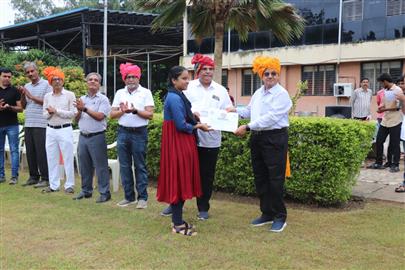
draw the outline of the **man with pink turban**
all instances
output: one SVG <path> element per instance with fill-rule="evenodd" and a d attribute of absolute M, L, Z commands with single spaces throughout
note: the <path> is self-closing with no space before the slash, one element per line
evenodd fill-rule
<path fill-rule="evenodd" d="M 235 131 L 235 135 L 242 136 L 251 130 L 251 139 L 250 143 L 252 164 L 256 188 L 260 201 L 260 209 L 262 214 L 251 222 L 251 226 L 260 226 L 272 223 L 270 231 L 275 232 L 282 232 L 286 226 L 287 212 L 283 199 L 287 162 L 288 134 L 288 128 L 289 124 L 288 115 L 292 102 L 288 93 L 279 83 L 281 67 L 279 59 L 274 57 L 264 56 L 259 56 L 254 59 L 253 64 L 253 72 L 258 74 L 264 85 L 255 91 L 248 106 L 244 109 L 238 110 L 239 115 L 245 118 L 250 118 L 250 122 L 246 125 L 242 125 Z"/>
<path fill-rule="evenodd" d="M 141 73 L 141 69 L 136 65 L 130 63 L 120 64 L 120 72 L 125 83 L 125 88 L 118 90 L 115 95 L 112 106 L 111 118 L 118 119 L 119 126 L 117 136 L 117 144 L 118 158 L 120 162 L 120 174 L 124 191 L 125 198 L 116 205 L 124 207 L 137 203 L 137 209 L 143 209 L 147 207 L 148 193 L 147 194 L 148 178 L 148 174 L 145 162 L 146 162 L 147 142 L 148 142 L 147 133 L 148 120 L 152 119 L 154 110 L 154 103 L 152 94 L 150 90 L 143 87 L 139 84 Z M 132 169 L 134 163 L 135 169 L 137 197 L 135 199 L 133 170 Z"/>

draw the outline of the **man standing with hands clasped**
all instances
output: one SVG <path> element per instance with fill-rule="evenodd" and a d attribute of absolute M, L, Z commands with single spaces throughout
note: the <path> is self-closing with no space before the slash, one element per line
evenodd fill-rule
<path fill-rule="evenodd" d="M 108 201 L 111 197 L 109 183 L 110 177 L 108 167 L 107 146 L 105 132 L 107 125 L 106 117 L 110 114 L 111 108 L 108 98 L 99 92 L 101 81 L 101 75 L 97 73 L 94 72 L 87 74 L 86 81 L 88 89 L 88 93 L 76 101 L 76 107 L 78 111 L 76 115 L 76 121 L 78 122 L 80 133 L 78 149 L 80 174 L 82 181 L 82 190 L 77 196 L 72 199 L 79 200 L 92 197 L 93 189 L 93 177 L 95 168 L 98 182 L 98 188 L 100 195 L 96 202 L 101 203 Z"/>
<path fill-rule="evenodd" d="M 286 226 L 287 213 L 283 197 L 284 193 L 284 187 L 287 159 L 288 137 L 288 128 L 289 124 L 288 115 L 292 102 L 287 91 L 279 84 L 281 67 L 279 59 L 265 56 L 260 56 L 255 58 L 253 65 L 253 72 L 258 74 L 263 82 L 263 86 L 255 91 L 248 106 L 246 108 L 238 110 L 239 115 L 245 118 L 250 118 L 250 122 L 246 125 L 241 126 L 234 132 L 238 136 L 244 136 L 247 132 L 251 132 L 250 144 L 251 150 L 251 157 L 256 189 L 260 200 L 260 209 L 262 214 L 251 222 L 251 226 L 260 226 L 272 223 L 270 231 L 275 232 L 282 232 Z"/>
<path fill-rule="evenodd" d="M 146 157 L 148 137 L 147 125 L 149 120 L 153 118 L 154 104 L 153 97 L 150 90 L 143 87 L 139 84 L 141 73 L 141 69 L 136 65 L 130 63 L 120 64 L 120 72 L 125 83 L 126 87 L 117 91 L 112 105 L 111 118 L 118 119 L 119 126 L 117 136 L 117 146 L 118 156 L 120 163 L 120 173 L 125 195 L 124 199 L 118 203 L 118 206 L 125 207 L 135 203 L 138 199 L 137 209 L 143 209 L 147 208 L 148 192 L 147 194 L 148 178 L 148 174 L 146 164 Z M 133 173 L 132 164 L 135 164 L 136 186 L 138 196 L 135 198 Z"/>

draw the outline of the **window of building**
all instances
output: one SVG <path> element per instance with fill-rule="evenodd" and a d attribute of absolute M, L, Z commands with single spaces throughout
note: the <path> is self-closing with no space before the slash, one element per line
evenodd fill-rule
<path fill-rule="evenodd" d="M 261 81 L 260 77 L 256 74 L 253 73 L 251 69 L 247 69 L 242 71 L 242 96 L 251 96 L 257 89 L 261 87 Z"/>
<path fill-rule="evenodd" d="M 308 80 L 308 89 L 305 95 L 310 96 L 329 96 L 333 95 L 333 85 L 336 81 L 336 70 L 334 65 L 316 65 L 312 66 L 304 66 L 302 69 L 302 81 Z"/>
<path fill-rule="evenodd" d="M 225 87 L 229 86 L 228 85 L 228 70 L 222 70 L 222 85 Z"/>
<path fill-rule="evenodd" d="M 343 0 L 343 22 L 357 21 L 362 20 L 363 16 L 363 1 L 361 0 Z"/>
<path fill-rule="evenodd" d="M 398 15 L 405 14 L 405 0 L 387 0 L 387 16 L 393 16 Z"/>
<path fill-rule="evenodd" d="M 372 89 L 374 94 L 378 91 L 381 87 L 377 79 L 380 74 L 384 73 L 388 73 L 393 77 L 394 81 L 401 76 L 402 70 L 402 65 L 401 61 L 386 61 L 384 62 L 376 62 L 362 63 L 361 70 L 361 76 L 369 78 L 369 88 Z"/>

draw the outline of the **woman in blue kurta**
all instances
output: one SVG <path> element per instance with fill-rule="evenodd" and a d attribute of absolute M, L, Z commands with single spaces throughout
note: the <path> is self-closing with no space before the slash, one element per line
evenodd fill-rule
<path fill-rule="evenodd" d="M 169 70 L 168 84 L 169 86 L 164 105 L 164 119 L 162 131 L 160 165 L 160 172 L 158 180 L 157 200 L 161 202 L 169 203 L 172 209 L 173 232 L 188 236 L 196 235 L 196 233 L 193 227 L 182 219 L 182 212 L 184 201 L 194 197 L 198 197 L 202 195 L 200 184 L 199 165 L 195 132 L 197 128 L 208 132 L 209 128 L 206 124 L 197 123 L 191 111 L 191 104 L 182 92 L 187 89 L 189 78 L 188 72 L 184 67 L 176 66 Z"/>

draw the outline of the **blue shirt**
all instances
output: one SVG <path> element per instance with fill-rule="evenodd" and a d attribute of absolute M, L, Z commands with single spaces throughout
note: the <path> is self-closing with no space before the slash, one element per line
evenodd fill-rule
<path fill-rule="evenodd" d="M 190 124 L 186 122 L 186 108 L 183 101 L 180 96 L 174 93 L 172 93 L 168 92 L 164 104 L 164 120 L 168 121 L 173 120 L 176 128 L 178 131 L 191 134 L 193 130 L 193 125 Z"/>
<path fill-rule="evenodd" d="M 271 88 L 266 90 L 263 86 L 255 91 L 248 106 L 242 109 L 238 109 L 238 114 L 244 118 L 250 118 L 251 120 L 248 126 L 253 130 L 263 130 L 280 129 L 289 126 L 288 115 L 289 111 L 292 106 L 292 101 L 287 91 L 279 84 L 277 84 Z"/>
<path fill-rule="evenodd" d="M 104 95 L 98 92 L 93 96 L 86 95 L 81 97 L 81 101 L 82 100 L 86 108 L 96 112 L 102 112 L 105 116 L 103 120 L 99 121 L 96 120 L 86 113 L 82 112 L 78 123 L 80 131 L 84 133 L 94 133 L 103 131 L 107 129 L 107 124 L 106 117 L 110 114 L 111 110 L 111 106 L 110 106 L 108 98 Z"/>

